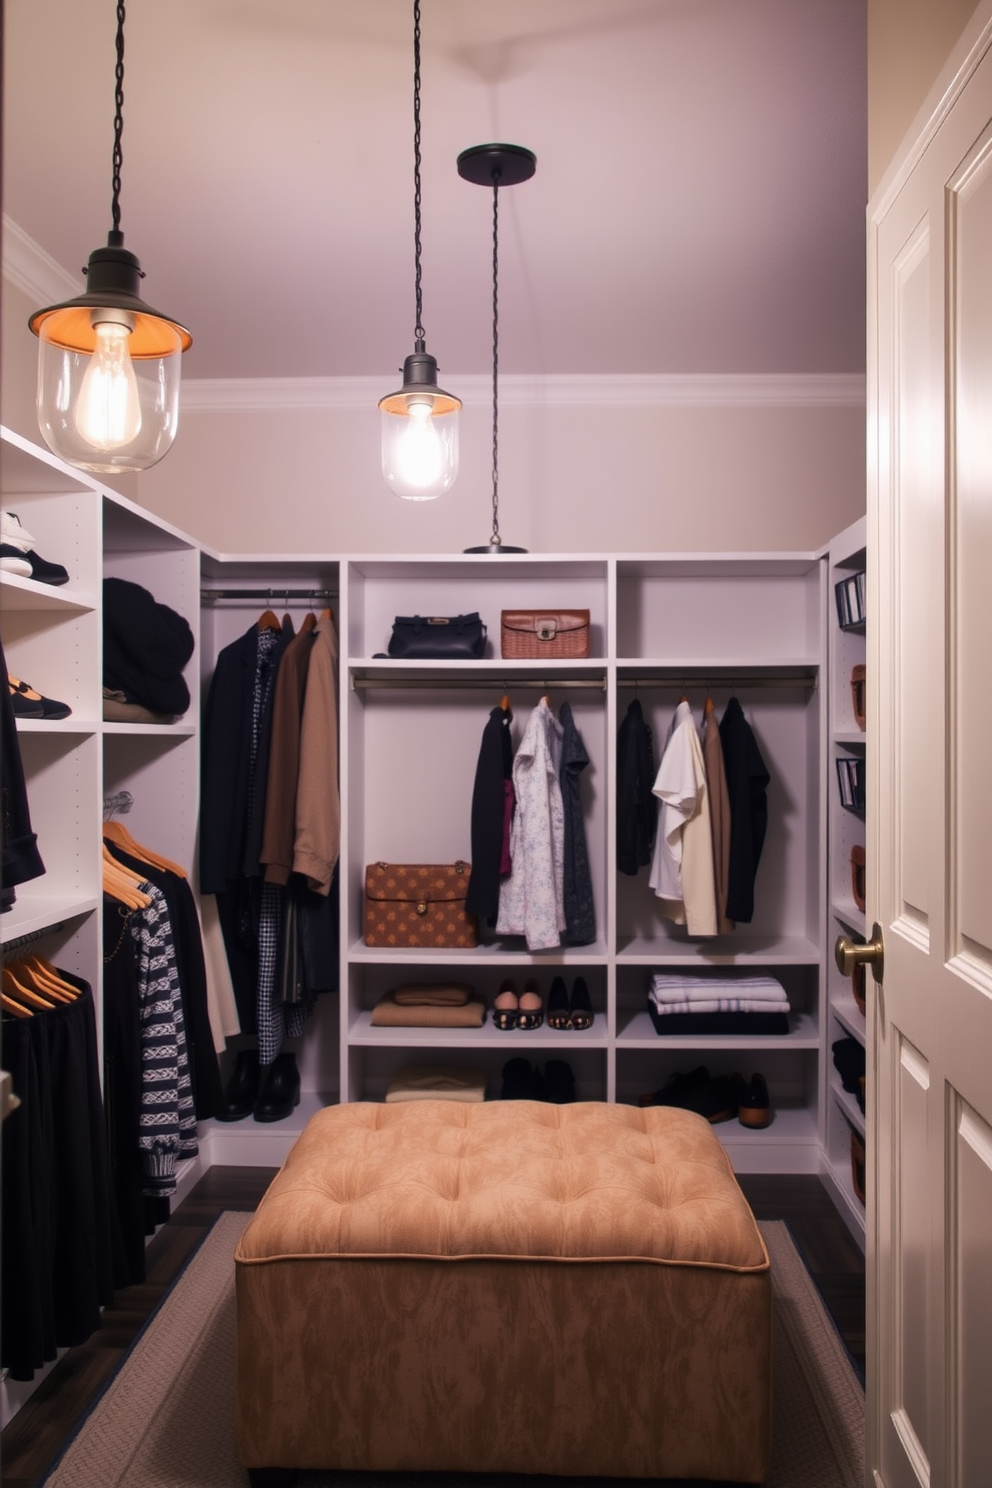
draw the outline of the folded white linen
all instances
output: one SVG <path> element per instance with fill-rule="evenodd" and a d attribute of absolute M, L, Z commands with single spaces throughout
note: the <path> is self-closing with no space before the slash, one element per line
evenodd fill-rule
<path fill-rule="evenodd" d="M 710 1001 L 716 998 L 744 998 L 769 1004 L 787 1006 L 788 1000 L 784 988 L 776 979 L 768 976 L 740 977 L 706 977 L 660 973 L 651 978 L 650 995 L 660 1005 L 664 1003 L 694 1003 L 698 1001 Z"/>
<path fill-rule="evenodd" d="M 788 1013 L 790 1009 L 788 1002 L 775 1002 L 733 997 L 714 998 L 707 1000 L 695 1000 L 678 1003 L 666 1002 L 660 1003 L 652 997 L 652 1003 L 657 1014 L 677 1016 L 687 1014 L 729 1012 L 756 1013 Z"/>

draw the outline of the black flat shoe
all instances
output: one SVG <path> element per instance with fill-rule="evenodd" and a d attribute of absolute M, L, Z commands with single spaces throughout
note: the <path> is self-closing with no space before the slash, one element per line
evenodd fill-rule
<path fill-rule="evenodd" d="M 551 1059 L 547 1061 L 544 1066 L 542 1099 L 548 1102 L 560 1104 L 575 1102 L 576 1097 L 574 1073 L 567 1061 Z"/>
<path fill-rule="evenodd" d="M 300 1075 L 293 1052 L 284 1052 L 279 1054 L 273 1062 L 262 1071 L 262 1083 L 253 1111 L 254 1120 L 258 1122 L 276 1122 L 288 1117 L 300 1101 Z"/>
<path fill-rule="evenodd" d="M 738 1111 L 738 1118 L 741 1124 L 749 1128 L 760 1129 L 768 1126 L 772 1118 L 769 1093 L 765 1077 L 759 1073 L 754 1073 L 745 1092 L 741 1094 Z"/>
<path fill-rule="evenodd" d="M 572 1029 L 581 1031 L 589 1028 L 595 1020 L 590 996 L 585 979 L 580 976 L 575 979 L 571 996 L 569 1025 Z"/>
<path fill-rule="evenodd" d="M 224 1093 L 223 1105 L 216 1115 L 217 1120 L 228 1122 L 240 1120 L 252 1114 L 261 1083 L 261 1071 L 257 1049 L 239 1050 L 236 1059 L 235 1067 Z"/>
<path fill-rule="evenodd" d="M 563 1030 L 570 1028 L 570 1013 L 568 996 L 564 979 L 560 976 L 555 976 L 550 986 L 547 1002 L 547 1022 L 550 1029 Z"/>
<path fill-rule="evenodd" d="M 639 1105 L 643 1107 L 658 1105 L 669 1105 L 687 1109 L 692 1109 L 691 1102 L 697 1095 L 700 1088 L 709 1082 L 709 1074 L 707 1066 L 700 1066 L 687 1073 L 674 1072 L 668 1079 L 663 1087 L 656 1091 L 639 1097 Z"/>
<path fill-rule="evenodd" d="M 515 1057 L 504 1064 L 501 1098 L 505 1100 L 524 1099 L 532 1100 L 538 1098 L 536 1091 L 536 1072 L 528 1060 L 522 1057 Z"/>

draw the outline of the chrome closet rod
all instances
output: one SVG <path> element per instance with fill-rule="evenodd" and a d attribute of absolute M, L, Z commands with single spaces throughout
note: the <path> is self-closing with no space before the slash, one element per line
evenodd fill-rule
<path fill-rule="evenodd" d="M 314 599 L 330 599 L 338 597 L 338 591 L 324 587 L 312 588 L 286 588 L 278 586 L 264 588 L 248 589 L 202 589 L 200 593 L 201 601 L 209 603 L 227 599 L 256 600 L 273 601 L 295 599 L 303 600 Z"/>
<path fill-rule="evenodd" d="M 354 691 L 377 689 L 423 689 L 438 690 L 447 689 L 497 691 L 502 688 L 504 692 L 531 690 L 546 692 L 565 689 L 606 690 L 606 678 L 554 680 L 541 680 L 495 675 L 491 678 L 459 678 L 452 676 L 434 678 L 414 677 L 372 678 L 353 676 L 351 686 Z"/>
<path fill-rule="evenodd" d="M 724 676 L 716 674 L 693 676 L 687 675 L 663 678 L 619 676 L 617 680 L 617 686 L 639 689 L 699 690 L 733 688 L 769 688 L 801 687 L 812 690 L 819 689 L 818 675 L 785 675 L 778 677 L 765 674 Z"/>

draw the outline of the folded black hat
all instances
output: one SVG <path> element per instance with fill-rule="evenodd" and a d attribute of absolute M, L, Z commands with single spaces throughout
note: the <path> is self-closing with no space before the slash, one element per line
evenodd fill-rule
<path fill-rule="evenodd" d="M 190 703 L 189 689 L 181 674 L 194 650 L 193 634 L 187 620 L 167 605 L 157 602 L 149 591 L 136 583 L 116 578 L 106 578 L 104 582 L 104 686 L 124 693 L 128 699 L 158 713 L 176 716 L 185 713 Z"/>

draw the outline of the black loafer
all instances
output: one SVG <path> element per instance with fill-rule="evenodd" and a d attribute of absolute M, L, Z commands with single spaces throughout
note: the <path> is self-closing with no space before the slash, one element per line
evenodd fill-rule
<path fill-rule="evenodd" d="M 300 1075 L 293 1052 L 284 1052 L 279 1054 L 273 1062 L 263 1070 L 262 1084 L 253 1111 L 254 1120 L 258 1122 L 276 1122 L 288 1117 L 300 1101 Z"/>
<path fill-rule="evenodd" d="M 224 1093 L 223 1106 L 216 1116 L 218 1121 L 236 1121 L 251 1115 L 258 1096 L 261 1080 L 261 1071 L 257 1048 L 238 1051 L 234 1071 Z"/>
<path fill-rule="evenodd" d="M 576 1098 L 575 1080 L 573 1071 L 565 1060 L 551 1059 L 545 1062 L 543 1077 L 543 1086 L 542 1099 L 551 1103 L 563 1104 L 574 1102 Z"/>
<path fill-rule="evenodd" d="M 762 1074 L 754 1073 L 751 1077 L 747 1090 L 741 1094 L 738 1115 L 739 1122 L 748 1128 L 759 1129 L 769 1126 L 772 1118 L 769 1093 L 766 1081 Z"/>
<path fill-rule="evenodd" d="M 504 1066 L 501 1094 L 503 1100 L 522 1099 L 534 1100 L 538 1098 L 536 1076 L 536 1072 L 529 1061 L 521 1056 L 510 1059 Z"/>
<path fill-rule="evenodd" d="M 43 558 L 35 550 L 28 550 L 23 555 L 31 567 L 31 576 L 35 581 L 55 586 L 65 585 L 68 581 L 69 575 L 67 570 L 63 565 L 51 562 Z"/>

